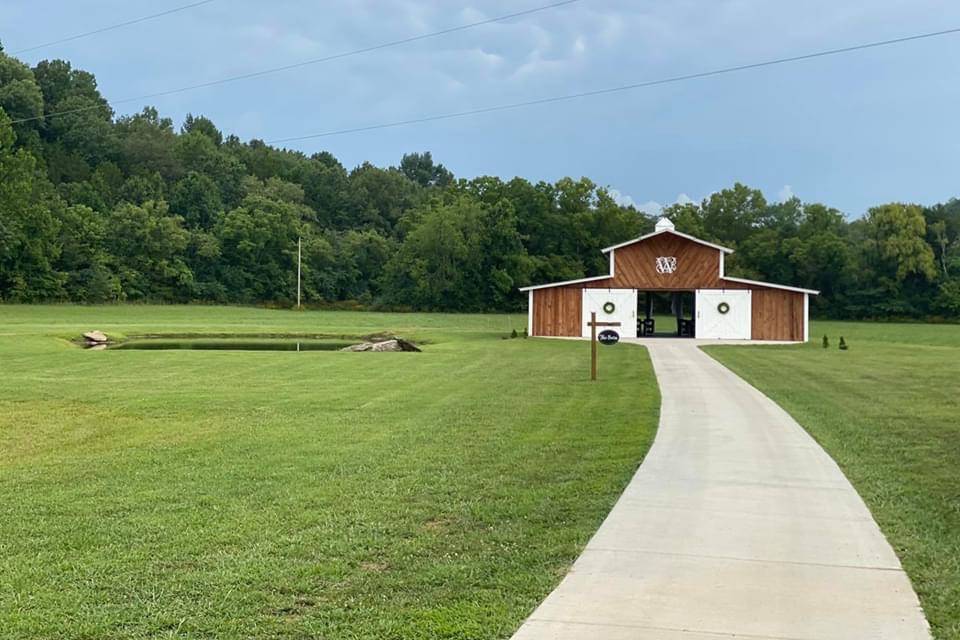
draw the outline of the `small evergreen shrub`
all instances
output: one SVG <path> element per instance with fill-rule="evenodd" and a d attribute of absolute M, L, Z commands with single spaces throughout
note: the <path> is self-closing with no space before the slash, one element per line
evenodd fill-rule
<path fill-rule="evenodd" d="M 822 347 L 826 350 L 829 346 L 829 340 L 827 335 L 824 335 L 822 341 Z"/>
<path fill-rule="evenodd" d="M 511 339 L 515 339 L 519 337 L 518 334 L 517 330 L 514 328 L 511 333 L 511 336 L 510 334 Z"/>
<path fill-rule="evenodd" d="M 844 337 L 841 336 L 839 342 L 839 349 L 842 350 L 846 350 L 848 349 L 848 345 L 845 341 Z"/>

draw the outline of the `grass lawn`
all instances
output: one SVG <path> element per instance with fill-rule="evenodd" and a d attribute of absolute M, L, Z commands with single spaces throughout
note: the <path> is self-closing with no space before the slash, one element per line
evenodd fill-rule
<path fill-rule="evenodd" d="M 802 424 L 837 461 L 869 507 L 900 558 L 917 591 L 936 638 L 943 640 L 960 640 L 960 326 L 816 322 L 811 325 L 811 344 L 797 346 L 709 347 L 707 351 L 780 404 Z M 844 353 L 836 348 L 842 334 L 851 347 Z M 832 344 L 826 351 L 820 343 L 826 333 Z"/>
<path fill-rule="evenodd" d="M 214 307 L 152 307 L 0 306 L 0 638 L 27 638 L 506 638 L 557 583 L 625 486 L 652 440 L 660 400 L 645 350 L 624 346 L 602 351 L 600 383 L 589 383 L 588 345 L 578 342 L 500 339 L 513 327 L 522 330 L 527 317 L 284 311 Z M 385 331 L 426 342 L 424 353 L 83 351 L 66 340 L 92 328 L 115 334 L 293 333 L 353 335 Z"/>

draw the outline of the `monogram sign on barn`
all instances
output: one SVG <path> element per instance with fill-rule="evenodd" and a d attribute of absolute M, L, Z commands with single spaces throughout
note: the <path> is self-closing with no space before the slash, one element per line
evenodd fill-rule
<path fill-rule="evenodd" d="M 675 272 L 677 267 L 677 257 L 666 257 L 662 256 L 656 258 L 656 271 L 660 274 L 671 274 Z"/>

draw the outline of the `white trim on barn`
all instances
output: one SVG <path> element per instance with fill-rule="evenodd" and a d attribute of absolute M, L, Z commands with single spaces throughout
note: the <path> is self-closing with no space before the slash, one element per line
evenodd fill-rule
<path fill-rule="evenodd" d="M 805 343 L 809 341 L 809 300 L 810 294 L 805 292 L 804 297 L 804 329 L 803 333 L 805 335 L 803 340 Z"/>
<path fill-rule="evenodd" d="M 665 233 L 669 233 L 708 247 L 719 250 L 724 253 L 734 253 L 733 249 L 714 244 L 683 233 L 671 228 L 665 228 L 625 242 L 602 249 L 602 253 L 608 253 L 620 248 L 628 246 L 648 239 Z"/>
<path fill-rule="evenodd" d="M 531 289 L 528 293 L 528 308 L 527 331 L 527 336 L 533 336 L 533 319 L 534 305 L 533 292 Z"/>
<path fill-rule="evenodd" d="M 531 291 L 540 289 L 557 287 L 566 285 L 582 283 L 612 278 L 614 276 L 612 274 L 599 276 L 583 278 L 574 280 L 525 287 L 520 288 L 519 291 Z"/>
<path fill-rule="evenodd" d="M 799 293 L 818 295 L 820 292 L 816 290 L 777 284 L 741 278 L 726 276 L 723 275 L 721 270 L 721 275 L 722 279 L 734 282 L 791 291 Z"/>

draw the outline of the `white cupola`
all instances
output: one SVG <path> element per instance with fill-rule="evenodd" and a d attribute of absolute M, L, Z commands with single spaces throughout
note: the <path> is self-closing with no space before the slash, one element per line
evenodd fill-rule
<path fill-rule="evenodd" d="M 656 224 L 655 229 L 656 232 L 669 231 L 674 231 L 675 227 L 671 220 L 666 217 L 661 217 Z"/>

